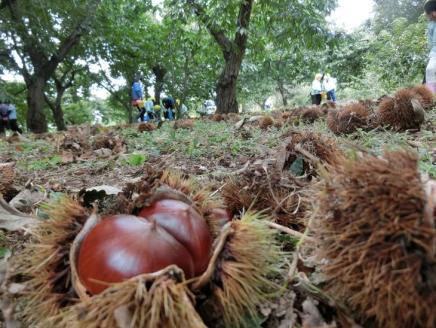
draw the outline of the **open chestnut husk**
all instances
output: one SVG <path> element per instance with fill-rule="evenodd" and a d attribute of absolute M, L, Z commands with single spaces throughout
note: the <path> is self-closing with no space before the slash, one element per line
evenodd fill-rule
<path fill-rule="evenodd" d="M 210 312 L 202 310 L 206 303 L 214 307 L 214 315 L 218 315 L 222 325 L 229 327 L 242 326 L 257 313 L 257 305 L 265 301 L 278 286 L 268 278 L 276 273 L 282 264 L 280 247 L 276 244 L 273 231 L 269 229 L 262 217 L 256 214 L 246 214 L 238 221 L 229 220 L 220 200 L 211 198 L 207 190 L 198 188 L 191 180 L 183 179 L 178 175 L 163 172 L 150 175 L 136 186 L 129 186 L 129 192 L 118 196 L 124 199 L 118 204 L 128 204 L 123 208 L 117 205 L 118 210 L 101 211 L 105 214 L 90 213 L 74 200 L 64 199 L 53 205 L 48 218 L 35 232 L 35 239 L 26 246 L 17 263 L 21 278 L 37 289 L 27 291 L 22 297 L 22 316 L 26 323 L 50 327 L 205 327 L 213 322 Z M 128 274 L 116 270 L 110 265 L 122 258 L 120 268 L 128 268 Z M 187 229 L 186 235 L 177 230 L 178 224 Z M 120 249 L 122 254 L 136 254 L 131 258 L 117 255 Z"/>

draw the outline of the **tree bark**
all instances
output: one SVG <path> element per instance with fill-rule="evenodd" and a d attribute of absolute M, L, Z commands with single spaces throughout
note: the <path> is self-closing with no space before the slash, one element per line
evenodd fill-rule
<path fill-rule="evenodd" d="M 231 55 L 229 59 L 226 61 L 224 69 L 219 78 L 217 85 L 217 113 L 238 113 L 237 90 L 237 81 L 243 57 L 243 53 L 236 53 Z"/>
<path fill-rule="evenodd" d="M 47 131 L 47 122 L 46 117 L 43 110 L 45 102 L 44 93 L 44 89 L 47 82 L 42 78 L 37 76 L 30 79 L 30 81 L 25 81 L 28 89 L 27 100 L 28 109 L 27 116 L 27 129 L 35 133 L 43 133 Z"/>
<path fill-rule="evenodd" d="M 187 0 L 188 4 L 192 7 L 197 15 L 220 47 L 225 61 L 225 65 L 218 81 L 216 89 L 217 95 L 217 113 L 238 113 L 237 90 L 237 82 L 242 62 L 246 49 L 248 37 L 248 30 L 252 12 L 254 0 L 241 0 L 235 35 L 232 41 L 226 35 L 223 29 L 216 25 L 213 19 L 207 15 L 205 9 L 194 0 Z"/>
<path fill-rule="evenodd" d="M 160 96 L 162 92 L 163 88 L 164 80 L 167 73 L 167 70 L 163 67 L 158 65 L 152 68 L 155 78 L 155 88 L 154 86 L 155 92 L 155 101 L 160 104 Z"/>
<path fill-rule="evenodd" d="M 283 106 L 287 106 L 288 105 L 286 89 L 282 80 L 278 80 L 277 83 L 278 83 L 278 87 L 277 88 L 280 93 L 282 100 Z"/>
<path fill-rule="evenodd" d="M 12 0 L 5 0 L 4 3 L 9 9 L 10 15 L 12 20 L 17 26 L 16 30 L 23 44 L 21 51 L 17 48 L 15 49 L 23 61 L 21 72 L 26 82 L 28 89 L 27 101 L 28 105 L 27 118 L 27 126 L 29 130 L 35 133 L 43 133 L 47 131 L 47 121 L 44 112 L 45 97 L 44 92 L 47 82 L 54 74 L 59 64 L 65 59 L 68 54 L 79 42 L 81 38 L 88 28 L 89 22 L 92 18 L 92 14 L 100 3 L 101 0 L 94 0 L 89 4 L 88 13 L 82 20 L 78 22 L 70 33 L 65 39 L 60 42 L 57 48 L 51 55 L 47 55 L 42 52 L 43 48 L 38 39 L 32 36 L 28 31 L 26 25 L 23 20 L 21 9 L 16 1 Z M 33 67 L 33 74 L 27 72 L 22 53 L 27 54 Z"/>

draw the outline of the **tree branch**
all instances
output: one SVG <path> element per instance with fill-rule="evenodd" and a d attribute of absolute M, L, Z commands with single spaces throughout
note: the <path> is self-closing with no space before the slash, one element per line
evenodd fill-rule
<path fill-rule="evenodd" d="M 242 0 L 239 11 L 238 21 L 237 26 L 237 30 L 235 34 L 235 42 L 239 49 L 245 49 L 248 37 L 248 31 L 253 5 L 254 0 Z"/>
<path fill-rule="evenodd" d="M 66 39 L 62 41 L 57 50 L 51 57 L 49 61 L 45 64 L 43 69 L 44 75 L 47 79 L 53 74 L 59 63 L 63 61 L 72 48 L 79 42 L 81 38 L 89 28 L 89 25 L 94 16 L 90 13 L 94 13 L 99 4 L 100 4 L 101 0 L 94 0 L 89 6 L 87 10 L 87 14 L 83 20 L 78 23 L 70 34 Z"/>
<path fill-rule="evenodd" d="M 45 92 L 44 93 L 43 92 L 45 101 L 52 111 L 53 113 L 55 110 L 55 106 L 51 101 Z"/>
<path fill-rule="evenodd" d="M 14 48 L 21 61 L 22 67 L 21 69 L 13 57 L 13 56 L 8 55 L 10 56 L 10 61 L 15 68 L 19 71 L 20 71 L 24 78 L 26 82 L 30 79 L 30 74 L 27 69 L 25 59 L 23 55 L 19 50 L 19 48 L 17 44 L 17 41 L 14 35 L 12 33 L 11 35 L 11 39 L 13 40 Z"/>
<path fill-rule="evenodd" d="M 220 47 L 226 59 L 230 56 L 232 48 L 232 42 L 225 34 L 224 30 L 217 25 L 207 14 L 204 8 L 194 0 L 187 0 L 187 2 L 193 9 L 195 13 L 202 23 L 205 25 L 209 32 L 214 38 Z M 251 3 L 254 0 L 250 0 Z"/>
<path fill-rule="evenodd" d="M 0 10 L 4 9 L 4 8 L 12 6 L 16 1 L 17 0 L 2 0 L 0 3 Z"/>

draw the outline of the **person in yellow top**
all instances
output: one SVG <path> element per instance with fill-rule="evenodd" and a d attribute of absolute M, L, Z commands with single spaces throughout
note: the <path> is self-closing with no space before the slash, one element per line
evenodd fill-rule
<path fill-rule="evenodd" d="M 153 99 L 153 105 L 154 117 L 156 121 L 161 121 L 161 106 L 159 102 L 154 98 Z"/>

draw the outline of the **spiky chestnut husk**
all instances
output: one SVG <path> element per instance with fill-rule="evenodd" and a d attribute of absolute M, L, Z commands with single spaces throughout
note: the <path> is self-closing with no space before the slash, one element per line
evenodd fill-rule
<path fill-rule="evenodd" d="M 328 101 L 324 103 L 321 106 L 321 108 L 324 114 L 327 114 L 329 110 L 337 108 L 336 107 L 336 103 L 332 101 Z"/>
<path fill-rule="evenodd" d="M 210 120 L 217 122 L 225 121 L 225 119 L 224 115 L 220 114 L 213 114 L 210 118 Z"/>
<path fill-rule="evenodd" d="M 282 121 L 276 120 L 275 119 L 274 126 L 276 129 L 281 129 L 283 127 L 284 123 Z"/>
<path fill-rule="evenodd" d="M 76 202 L 65 198 L 46 206 L 45 210 L 50 219 L 42 221 L 32 232 L 32 239 L 15 259 L 13 264 L 18 280 L 26 280 L 26 292 L 23 298 L 24 308 L 21 314 L 25 323 L 34 324 L 44 318 L 50 317 L 59 313 L 61 309 L 78 301 L 72 286 L 69 267 L 69 254 L 70 248 L 76 236 L 82 228 L 89 215 L 86 210 Z"/>
<path fill-rule="evenodd" d="M 0 198 L 2 194 L 6 200 L 10 200 L 10 198 L 11 198 L 9 194 L 14 190 L 13 186 L 15 178 L 15 163 L 13 162 L 11 163 L 0 163 Z"/>
<path fill-rule="evenodd" d="M 290 227 L 300 227 L 302 223 L 302 218 L 307 207 L 307 197 L 301 187 L 296 185 L 294 191 L 289 189 L 289 185 L 293 185 L 293 179 L 289 179 L 288 173 L 281 174 L 271 173 L 272 177 L 263 172 L 252 169 L 237 178 L 231 178 L 227 180 L 222 192 L 223 197 L 227 208 L 232 216 L 237 216 L 247 210 L 260 211 L 270 216 L 280 224 Z"/>
<path fill-rule="evenodd" d="M 398 131 L 403 131 L 409 129 L 419 129 L 424 120 L 424 110 L 416 94 L 410 89 L 402 89 L 395 94 L 393 98 L 386 98 L 381 102 L 377 113 L 380 119 L 380 124 L 390 127 Z"/>
<path fill-rule="evenodd" d="M 343 156 L 342 152 L 338 148 L 335 141 L 320 134 L 308 131 L 299 132 L 301 131 L 290 130 L 283 134 L 282 138 L 290 138 L 286 146 L 287 157 L 283 168 L 289 167 L 296 159 L 303 155 L 296 148 L 297 145 L 321 161 L 322 163 L 332 165 L 336 164 Z M 305 174 L 314 175 L 314 171 L 309 169 L 309 163 L 305 162 L 304 167 Z M 313 166 L 317 163 L 310 163 Z"/>
<path fill-rule="evenodd" d="M 138 131 L 142 133 L 143 132 L 150 132 L 156 130 L 157 128 L 153 123 L 145 122 L 138 124 Z"/>
<path fill-rule="evenodd" d="M 260 128 L 263 130 L 265 130 L 273 126 L 274 124 L 274 119 L 272 117 L 268 116 L 264 116 L 260 118 L 258 123 Z"/>
<path fill-rule="evenodd" d="M 278 151 L 277 160 L 274 167 L 267 168 L 268 172 L 255 166 L 250 168 L 236 178 L 229 178 L 223 188 L 222 195 L 228 209 L 232 215 L 237 215 L 248 209 L 265 212 L 283 225 L 299 227 L 304 213 L 308 207 L 304 180 L 300 180 L 300 185 L 296 184 L 295 178 L 289 170 L 289 168 L 299 156 L 304 158 L 303 165 L 304 174 L 310 177 L 315 176 L 317 164 L 310 161 L 296 149 L 297 145 L 303 150 L 317 158 L 322 163 L 333 166 L 343 156 L 333 140 L 311 132 L 301 132 L 289 130 L 281 137 L 287 141 L 282 150 Z M 293 186 L 295 190 L 290 190 L 289 186 Z"/>
<path fill-rule="evenodd" d="M 205 328 L 203 321 L 194 307 L 195 301 L 194 296 L 184 281 L 183 273 L 176 267 L 151 279 L 149 275 L 138 276 L 125 282 L 114 285 L 102 293 L 66 309 L 58 315 L 49 319 L 44 323 L 49 327 L 95 328 L 106 327 L 116 327 L 147 328 L 162 327 L 175 328 L 182 327 Z"/>
<path fill-rule="evenodd" d="M 100 149 L 104 148 L 112 150 L 115 153 L 119 153 L 122 151 L 126 144 L 124 140 L 116 135 L 112 132 L 111 132 L 104 134 L 100 134 L 92 138 L 92 146 L 94 150 Z"/>
<path fill-rule="evenodd" d="M 161 322 L 157 326 L 172 327 L 168 322 L 184 322 L 191 327 L 203 327 L 193 311 L 193 301 L 186 288 L 187 282 L 162 280 L 162 286 L 159 280 L 161 276 L 153 276 L 160 283 L 146 285 L 147 291 L 156 288 L 155 296 L 149 298 L 138 290 L 144 290 L 144 283 L 136 281 L 128 291 L 123 283 L 115 285 L 100 295 L 94 296 L 90 304 L 87 300 L 90 296 L 83 297 L 83 290 L 75 289 L 85 303 L 78 303 L 77 296 L 71 288 L 72 284 L 76 279 L 71 280 L 67 253 L 73 237 L 79 238 L 77 231 L 87 213 L 75 202 L 64 200 L 50 213 L 57 218 L 44 222 L 38 230 L 40 238 L 33 244 L 29 245 L 19 259 L 23 261 L 21 267 L 30 279 L 27 283 L 30 288 L 34 288 L 25 298 L 23 304 L 23 315 L 29 324 L 40 324 L 45 327 L 72 327 L 89 327 L 91 322 L 100 327 L 102 320 L 111 320 L 120 316 L 127 311 L 132 311 L 141 318 L 133 327 L 141 327 L 145 325 L 144 318 L 154 318 L 152 322 Z M 215 305 L 221 310 L 227 321 L 236 323 L 228 326 L 243 326 L 246 317 L 237 311 L 253 314 L 258 301 L 265 298 L 266 288 L 275 286 L 268 280 L 268 275 L 274 273 L 280 254 L 270 231 L 265 224 L 257 221 L 258 217 L 252 215 L 239 221 L 234 221 L 228 224 L 227 234 L 222 230 L 217 241 L 223 240 L 222 248 L 216 247 L 217 252 L 206 273 L 201 277 L 202 283 L 190 288 L 194 291 L 200 300 L 209 299 L 213 290 L 213 295 L 217 295 Z M 146 203 L 146 192 L 169 192 L 162 189 L 170 185 L 191 194 L 199 210 L 213 218 L 216 214 L 207 194 L 192 190 L 192 182 L 167 172 L 156 173 L 136 186 L 145 193 L 137 198 Z M 126 306 L 119 310 L 121 315 L 106 316 L 109 310 L 119 306 L 121 299 Z M 94 309 L 90 312 L 84 311 L 84 304 Z M 60 286 L 67 289 L 56 290 L 60 278 Z M 44 245 L 45 252 L 37 252 Z M 70 249 L 70 256 L 76 253 Z M 58 270 L 62 270 L 61 274 L 57 274 Z"/>
<path fill-rule="evenodd" d="M 103 292 L 69 308 L 45 322 L 46 326 L 53 327 L 115 327 L 123 317 L 129 326 L 134 328 L 145 327 L 206 327 L 202 320 L 208 321 L 211 315 L 218 315 L 220 320 L 227 327 L 247 327 L 246 320 L 257 315 L 256 307 L 266 300 L 268 296 L 277 287 L 269 278 L 277 274 L 281 253 L 279 248 L 274 241 L 274 232 L 267 227 L 259 215 L 246 214 L 241 221 L 233 221 L 226 226 L 217 240 L 215 252 L 208 269 L 204 275 L 189 282 L 184 280 L 183 272 L 176 267 L 169 267 L 161 272 L 136 277 L 125 282 L 114 285 Z M 195 308 L 195 296 L 204 302 Z M 211 313 L 205 309 L 213 307 L 217 312 Z"/>
<path fill-rule="evenodd" d="M 16 275 L 20 281 L 24 279 L 30 291 L 25 295 L 25 302 L 33 306 L 24 308 L 23 317 L 26 322 L 38 322 L 38 319 L 54 315 L 64 306 L 76 301 L 76 295 L 72 290 L 69 270 L 68 253 L 71 245 L 77 234 L 82 228 L 89 214 L 80 204 L 67 198 L 63 198 L 57 202 L 48 206 L 46 210 L 49 216 L 48 220 L 42 222 L 33 232 L 33 238 L 16 258 Z M 147 204 L 147 199 L 160 188 L 167 190 L 177 190 L 191 200 L 206 220 L 215 237 L 222 228 L 222 218 L 216 215 L 215 210 L 224 207 L 213 197 L 209 197 L 210 193 L 206 188 L 201 189 L 191 180 L 182 178 L 179 174 L 172 174 L 166 171 L 157 171 L 147 167 L 146 178 L 135 185 L 130 185 L 125 188 L 125 192 L 112 202 L 111 207 L 102 210 L 107 215 L 118 213 L 131 213 Z M 135 201 L 131 200 L 135 193 L 139 194 Z"/>
<path fill-rule="evenodd" d="M 283 112 L 278 110 L 275 110 L 271 112 L 271 114 L 272 118 L 276 121 L 283 121 Z"/>
<path fill-rule="evenodd" d="M 324 116 L 324 113 L 321 108 L 317 107 L 310 107 L 303 110 L 302 109 L 301 116 L 300 115 L 301 119 L 304 123 L 308 123 L 311 124 L 315 122 L 317 120 Z"/>
<path fill-rule="evenodd" d="M 214 326 L 215 320 L 223 320 L 225 327 L 250 327 L 250 322 L 259 315 L 256 307 L 266 302 L 273 291 L 277 291 L 279 287 L 273 281 L 274 276 L 278 275 L 283 254 L 275 241 L 275 232 L 268 228 L 264 217 L 258 214 L 247 213 L 238 221 L 233 221 L 224 247 L 218 259 L 215 271 L 207 287 L 212 292 L 212 296 L 204 304 L 200 311 L 208 326 Z"/>
<path fill-rule="evenodd" d="M 192 129 L 194 126 L 194 121 L 191 119 L 183 119 L 181 120 L 177 120 L 174 124 L 173 128 L 176 129 Z"/>
<path fill-rule="evenodd" d="M 289 111 L 286 111 L 282 113 L 283 120 L 288 120 L 292 115 L 293 114 Z"/>
<path fill-rule="evenodd" d="M 339 125 L 339 110 L 335 109 L 337 110 L 330 110 L 327 115 L 327 125 L 330 131 L 331 131 L 335 134 L 338 135 L 340 134 Z"/>
<path fill-rule="evenodd" d="M 355 132 L 359 128 L 366 128 L 368 124 L 368 119 L 370 112 L 368 108 L 363 105 L 359 103 L 355 103 L 346 106 L 338 111 L 330 111 L 328 115 L 327 124 L 329 128 L 333 133 L 338 134 L 349 134 Z"/>
<path fill-rule="evenodd" d="M 433 308 L 436 303 L 436 286 L 434 278 L 436 274 L 436 256 L 435 252 L 436 238 L 434 203 L 428 200 L 417 168 L 418 156 L 407 151 L 387 152 L 382 159 L 367 155 L 355 161 L 346 160 L 326 173 L 319 194 L 315 195 L 319 203 L 318 219 L 313 222 L 313 228 L 317 233 L 319 242 L 318 257 L 324 259 L 321 268 L 327 279 L 327 290 L 338 300 L 346 301 L 360 316 L 362 321 L 376 322 L 378 327 L 434 327 L 436 323 L 436 313 Z M 434 207 L 429 212 L 426 206 Z"/>
<path fill-rule="evenodd" d="M 434 99 L 432 91 L 428 89 L 425 85 L 418 85 L 412 88 L 411 89 L 411 90 L 417 97 L 424 109 L 425 110 L 430 110 L 433 106 Z"/>

